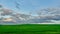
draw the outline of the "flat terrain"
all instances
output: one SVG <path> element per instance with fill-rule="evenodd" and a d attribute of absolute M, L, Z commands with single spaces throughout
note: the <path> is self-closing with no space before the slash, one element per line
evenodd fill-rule
<path fill-rule="evenodd" d="M 0 25 L 0 34 L 60 34 L 60 24 L 22 24 L 20 25 Z"/>

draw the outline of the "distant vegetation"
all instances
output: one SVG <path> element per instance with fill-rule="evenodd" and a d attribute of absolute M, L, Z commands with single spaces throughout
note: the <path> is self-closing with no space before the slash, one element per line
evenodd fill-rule
<path fill-rule="evenodd" d="M 46 24 L 22 24 L 20 25 L 0 25 L 0 34 L 60 34 L 60 25 L 58 24 L 48 24 L 50 25 Z"/>

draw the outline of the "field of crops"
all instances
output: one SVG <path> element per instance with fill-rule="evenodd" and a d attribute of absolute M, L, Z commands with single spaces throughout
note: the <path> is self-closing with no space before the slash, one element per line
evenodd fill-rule
<path fill-rule="evenodd" d="M 21 25 L 0 25 L 0 34 L 60 34 L 60 25 L 58 24 L 25 24 Z"/>

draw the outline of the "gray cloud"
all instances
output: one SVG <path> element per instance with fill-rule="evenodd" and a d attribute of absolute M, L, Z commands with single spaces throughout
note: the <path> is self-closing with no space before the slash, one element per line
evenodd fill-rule
<path fill-rule="evenodd" d="M 56 20 L 56 21 L 60 20 L 60 8 L 45 8 L 47 9 L 43 9 L 39 10 L 37 14 L 38 14 L 40 18 L 40 22 L 53 22 L 50 20 Z M 37 21 L 37 20 L 36 19 L 36 21 Z M 39 21 L 39 20 L 38 19 L 38 21 Z"/>
<path fill-rule="evenodd" d="M 19 14 L 19 16 L 17 15 L 15 17 L 17 16 L 17 17 L 20 17 L 26 19 L 26 20 L 21 20 L 19 22 L 21 22 L 21 23 L 54 23 L 52 20 L 54 20 L 54 21 L 59 21 L 60 20 L 60 8 L 47 8 L 47 9 L 42 9 L 39 11 L 39 14 L 38 14 L 39 16 L 36 16 L 36 18 L 35 18 L 35 15 L 34 18 L 30 18 L 31 16 L 25 14 Z M 33 16 L 32 16 L 33 17 Z M 40 18 L 39 17 L 40 17 Z M 29 18 L 30 18 L 30 19 Z M 27 20 L 28 19 L 28 20 Z"/>
<path fill-rule="evenodd" d="M 37 14 L 40 16 L 35 16 L 23 14 L 17 14 L 19 13 L 13 14 L 11 13 L 13 12 L 8 12 L 11 10 L 4 10 L 2 11 L 6 11 L 2 13 L 5 15 L 9 15 L 13 16 L 11 17 L 13 20 L 14 23 L 15 21 L 19 23 L 55 23 L 53 22 L 55 21 L 59 21 L 60 19 L 60 8 L 46 8 L 48 9 L 43 9 L 39 10 Z M 53 21 L 51 20 L 55 20 Z M 13 15 L 11 15 L 11 14 L 12 14 Z M 32 19 L 32 17 L 33 17 L 33 18 Z M 25 20 L 24 21 L 24 19 L 25 19 Z"/>
<path fill-rule="evenodd" d="M 10 15 L 14 12 L 12 10 L 8 9 L 0 9 L 4 12 L 1 13 L 1 15 Z"/>

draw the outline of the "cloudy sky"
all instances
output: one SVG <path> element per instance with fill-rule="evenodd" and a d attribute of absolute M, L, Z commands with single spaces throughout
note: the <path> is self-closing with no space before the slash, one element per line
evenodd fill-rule
<path fill-rule="evenodd" d="M 0 4 L 2 4 L 5 8 L 9 8 L 17 11 L 20 12 L 25 13 L 29 12 L 33 12 L 34 14 L 35 10 L 37 10 L 41 8 L 54 7 L 60 7 L 60 0 L 0 0 Z M 16 6 L 15 1 L 19 3 L 20 5 L 19 4 L 20 8 L 21 9 L 17 9 Z M 20 11 L 18 11 L 18 10 L 19 10 Z"/>
<path fill-rule="evenodd" d="M 48 15 L 46 16 L 44 16 L 41 18 L 42 22 L 46 22 L 50 21 L 48 22 L 52 21 L 50 22 L 60 22 L 60 0 L 0 0 L 0 4 L 3 5 L 4 8 L 8 8 L 18 12 L 28 14 L 30 12 L 34 13 L 33 14 L 33 15 L 37 15 L 35 14 L 37 10 L 38 12 L 40 9 L 40 13 L 44 15 Z M 15 6 L 17 6 L 21 9 L 19 9 Z M 52 14 L 55 16 L 51 16 Z M 43 9 L 41 12 L 42 7 Z M 16 4 L 17 1 L 18 4 Z M 38 21 L 40 21 L 39 19 Z M 47 8 L 48 8 L 48 9 L 47 10 Z M 58 9 L 57 10 L 57 8 L 58 8 Z M 49 11 L 50 11 L 50 12 L 49 13 Z M 50 15 L 50 16 L 49 16 L 49 15 Z M 48 21 L 47 21 L 47 20 L 48 20 Z"/>

